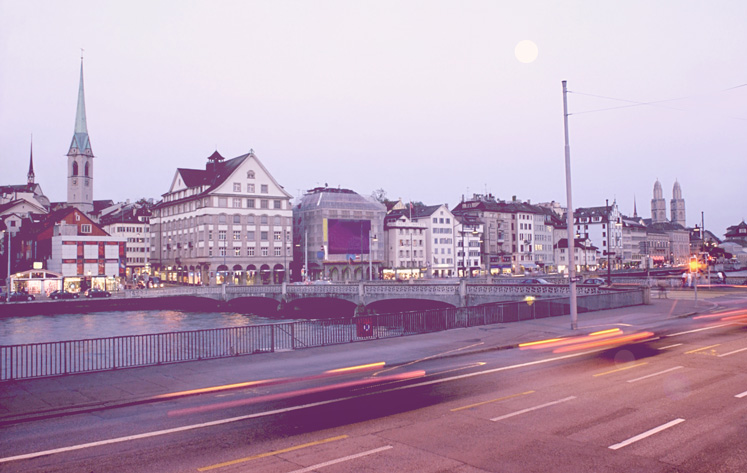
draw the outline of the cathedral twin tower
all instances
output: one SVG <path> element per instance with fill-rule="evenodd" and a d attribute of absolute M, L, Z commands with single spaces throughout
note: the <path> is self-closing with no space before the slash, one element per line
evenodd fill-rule
<path fill-rule="evenodd" d="M 686 228 L 685 205 L 680 185 L 676 180 L 673 187 L 673 197 L 670 202 L 671 219 L 671 223 L 678 224 Z M 654 186 L 653 195 L 651 202 L 651 215 L 652 223 L 662 223 L 667 222 L 666 213 L 666 202 L 663 196 L 661 184 L 657 178 Z"/>

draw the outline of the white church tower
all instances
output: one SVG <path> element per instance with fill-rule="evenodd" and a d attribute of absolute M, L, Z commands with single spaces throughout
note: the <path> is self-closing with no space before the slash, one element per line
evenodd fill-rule
<path fill-rule="evenodd" d="M 652 223 L 661 223 L 667 221 L 666 214 L 666 202 L 663 196 L 663 192 L 661 184 L 657 178 L 654 187 L 653 194 L 653 198 L 651 201 L 651 215 Z"/>
<path fill-rule="evenodd" d="M 676 179 L 673 188 L 673 197 L 670 202 L 671 222 L 686 227 L 685 202 L 682 197 L 682 193 L 680 185 Z"/>
<path fill-rule="evenodd" d="M 86 213 L 91 213 L 93 209 L 93 156 L 87 129 L 85 106 L 83 72 L 83 63 L 81 58 L 80 78 L 74 134 L 68 153 L 68 162 L 67 205 L 76 207 Z"/>

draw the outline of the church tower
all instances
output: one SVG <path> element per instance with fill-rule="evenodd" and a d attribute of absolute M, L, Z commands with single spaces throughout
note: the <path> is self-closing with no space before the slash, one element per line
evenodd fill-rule
<path fill-rule="evenodd" d="M 83 72 L 83 63 L 81 58 L 80 78 L 74 134 L 68 153 L 68 163 L 67 204 L 76 207 L 87 214 L 93 211 L 93 155 L 87 130 L 85 106 Z"/>
<path fill-rule="evenodd" d="M 654 186 L 653 194 L 653 198 L 651 201 L 651 215 L 652 223 L 662 223 L 667 221 L 666 216 L 666 202 L 663 196 L 662 186 L 658 179 L 657 179 Z"/>
<path fill-rule="evenodd" d="M 33 186 L 35 182 L 35 175 L 33 167 L 33 143 L 31 143 L 30 156 L 29 166 L 29 170 L 27 174 L 27 184 L 29 188 L 33 187 Z"/>
<path fill-rule="evenodd" d="M 682 193 L 680 185 L 676 179 L 673 188 L 673 197 L 670 203 L 671 218 L 671 222 L 679 224 L 684 227 L 686 227 L 685 202 L 682 197 Z"/>

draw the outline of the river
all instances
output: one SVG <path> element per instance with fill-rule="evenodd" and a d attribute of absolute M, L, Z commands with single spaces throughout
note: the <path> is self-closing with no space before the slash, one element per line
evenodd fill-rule
<path fill-rule="evenodd" d="M 275 319 L 232 312 L 192 312 L 176 310 L 144 310 L 140 311 L 112 311 L 75 314 L 42 315 L 15 317 L 0 317 L 0 345 L 12 345 L 121 336 L 197 330 L 289 322 L 287 319 Z"/>

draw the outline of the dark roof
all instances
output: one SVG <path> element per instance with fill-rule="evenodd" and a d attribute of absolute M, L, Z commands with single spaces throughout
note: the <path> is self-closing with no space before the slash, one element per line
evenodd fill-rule
<path fill-rule="evenodd" d="M 227 160 L 217 160 L 216 155 L 222 158 L 216 151 L 211 156 L 205 170 L 198 169 L 178 168 L 177 170 L 182 177 L 186 186 L 191 187 L 195 187 L 208 185 L 209 187 L 199 194 L 193 195 L 174 201 L 166 202 L 162 201 L 153 206 L 156 208 L 173 205 L 176 202 L 183 201 L 196 200 L 207 194 L 223 183 L 251 153 Z"/>

